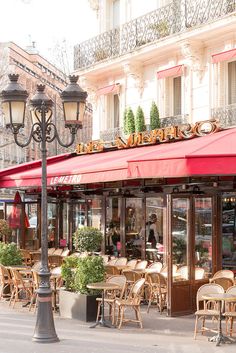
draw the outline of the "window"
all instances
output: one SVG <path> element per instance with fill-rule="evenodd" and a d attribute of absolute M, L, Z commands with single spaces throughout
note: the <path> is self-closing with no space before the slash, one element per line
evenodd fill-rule
<path fill-rule="evenodd" d="M 236 102 L 236 61 L 235 61 L 228 63 L 228 104 L 235 104 Z"/>
<path fill-rule="evenodd" d="M 181 76 L 180 76 L 173 78 L 173 114 L 174 116 L 179 115 L 181 115 Z"/>
<path fill-rule="evenodd" d="M 112 7 L 112 20 L 113 28 L 116 28 L 120 26 L 120 0 L 113 0 Z"/>
<path fill-rule="evenodd" d="M 107 125 L 106 129 L 113 129 L 119 127 L 120 119 L 120 108 L 119 95 L 117 94 L 109 94 L 111 95 L 107 95 L 108 105 Z"/>
<path fill-rule="evenodd" d="M 181 80 L 182 81 L 181 75 L 176 77 L 167 77 L 165 80 L 165 86 L 164 93 L 165 91 L 164 102 L 164 116 L 167 117 L 181 115 L 182 113 L 182 96 L 181 92 L 182 86 Z"/>

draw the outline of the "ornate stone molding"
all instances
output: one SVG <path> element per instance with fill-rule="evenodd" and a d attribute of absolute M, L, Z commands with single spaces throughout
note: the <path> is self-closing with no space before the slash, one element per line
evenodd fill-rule
<path fill-rule="evenodd" d="M 183 56 L 185 59 L 186 64 L 195 72 L 196 72 L 198 76 L 200 81 L 203 79 L 205 72 L 206 67 L 203 62 L 204 58 L 204 49 L 201 44 L 201 43 L 197 42 L 195 43 L 187 42 L 183 42 L 181 45 L 181 52 Z"/>
<path fill-rule="evenodd" d="M 138 62 L 128 62 L 123 65 L 123 67 L 124 73 L 129 77 L 134 80 L 134 84 L 138 91 L 141 97 L 143 93 L 144 87 L 143 73 L 143 69 L 142 65 Z"/>
<path fill-rule="evenodd" d="M 82 75 L 79 79 L 79 83 L 82 89 L 84 89 L 88 94 L 88 103 L 89 101 L 92 105 L 94 110 L 98 109 L 97 108 L 98 98 L 97 93 L 97 89 L 98 89 L 94 82 L 91 80 L 90 80 L 83 76 Z"/>
<path fill-rule="evenodd" d="M 92 10 L 93 10 L 98 12 L 99 10 L 99 0 L 88 0 L 90 6 Z"/>

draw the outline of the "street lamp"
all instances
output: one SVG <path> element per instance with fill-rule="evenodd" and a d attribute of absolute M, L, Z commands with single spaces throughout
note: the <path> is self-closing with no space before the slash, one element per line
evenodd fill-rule
<path fill-rule="evenodd" d="M 47 208 L 47 143 L 57 140 L 62 147 L 69 147 L 74 143 L 77 130 L 82 127 L 82 122 L 85 109 L 85 103 L 87 96 L 87 92 L 83 91 L 77 83 L 78 76 L 69 76 L 70 83 L 61 94 L 61 98 L 63 106 L 65 125 L 70 131 L 71 137 L 71 141 L 66 144 L 61 141 L 56 126 L 52 121 L 52 110 L 53 104 L 52 100 L 48 98 L 44 92 L 45 86 L 41 84 L 37 85 L 37 91 L 30 101 L 30 109 L 32 125 L 28 140 L 22 144 L 18 139 L 18 134 L 21 128 L 25 126 L 24 122 L 25 118 L 26 102 L 28 94 L 17 81 L 19 76 L 15 74 L 9 74 L 10 82 L 0 94 L 3 112 L 5 116 L 6 127 L 11 129 L 13 133 L 15 143 L 21 147 L 26 147 L 30 143 L 32 139 L 40 144 L 42 163 L 41 218 L 41 267 L 39 272 L 38 307 L 36 325 L 33 340 L 37 342 L 46 343 L 55 342 L 59 340 L 56 333 L 54 323 L 52 309 L 52 291 L 50 287 L 50 273 L 48 265 Z"/>

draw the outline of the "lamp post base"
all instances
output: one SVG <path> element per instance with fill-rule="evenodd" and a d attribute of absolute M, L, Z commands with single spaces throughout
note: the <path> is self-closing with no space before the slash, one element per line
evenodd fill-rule
<path fill-rule="evenodd" d="M 38 297 L 38 304 L 37 317 L 34 335 L 33 335 L 32 339 L 34 342 L 43 343 L 52 343 L 60 341 L 56 333 L 54 324 L 52 308 L 51 299 L 51 295 L 43 296 L 39 294 Z"/>

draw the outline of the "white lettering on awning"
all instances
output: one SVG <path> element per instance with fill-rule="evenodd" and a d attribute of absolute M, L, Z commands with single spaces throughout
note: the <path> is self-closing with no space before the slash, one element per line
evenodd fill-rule
<path fill-rule="evenodd" d="M 50 179 L 50 185 L 67 184 L 67 185 L 72 184 L 76 184 L 80 183 L 81 179 L 81 175 L 67 175 L 63 176 L 59 176 L 53 177 Z"/>

